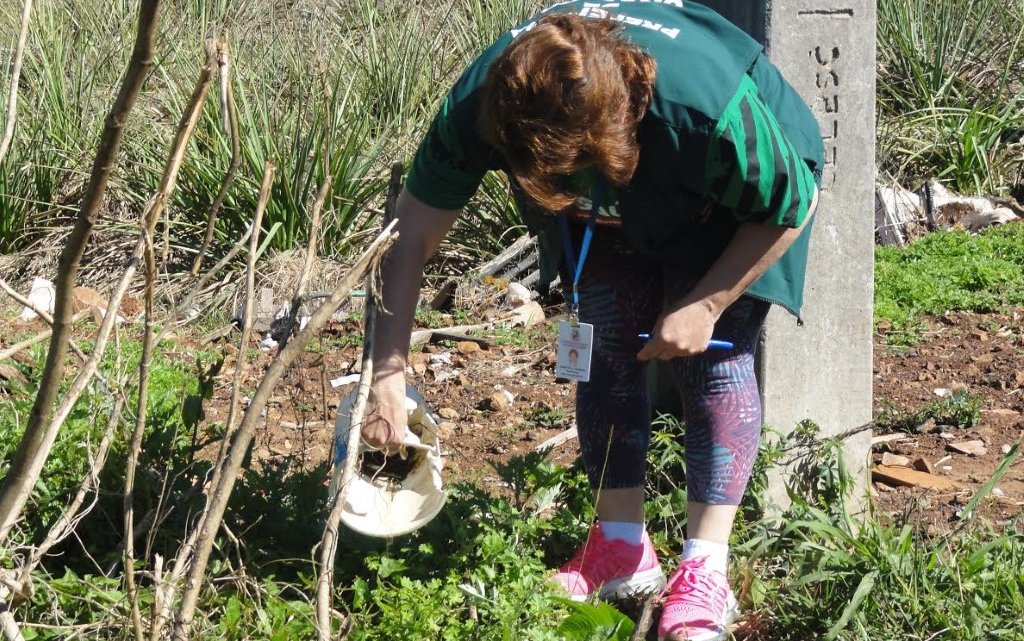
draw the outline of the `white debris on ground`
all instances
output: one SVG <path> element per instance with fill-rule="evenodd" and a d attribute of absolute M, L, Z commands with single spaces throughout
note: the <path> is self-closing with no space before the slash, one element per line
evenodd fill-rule
<path fill-rule="evenodd" d="M 951 191 L 937 181 L 927 181 L 918 192 L 913 192 L 898 184 L 877 185 L 875 197 L 875 222 L 877 242 L 883 245 L 902 245 L 933 230 L 955 228 L 974 233 L 991 226 L 1020 220 L 1024 215 L 1024 207 L 1011 198 L 1004 199 L 961 195 Z"/>

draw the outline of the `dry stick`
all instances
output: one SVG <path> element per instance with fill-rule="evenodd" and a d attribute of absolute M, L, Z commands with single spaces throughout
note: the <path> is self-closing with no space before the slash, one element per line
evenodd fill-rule
<path fill-rule="evenodd" d="M 25 0 L 23 9 L 20 32 L 14 56 L 8 98 L 6 121 L 3 137 L 0 141 L 0 164 L 2 164 L 13 138 L 17 114 L 18 90 L 21 70 L 32 8 L 33 0 Z"/>
<path fill-rule="evenodd" d="M 320 189 L 312 208 L 310 229 L 307 249 L 299 280 L 291 306 L 280 344 L 280 349 L 284 348 L 291 336 L 303 299 L 302 297 L 308 285 L 319 242 L 319 230 L 322 210 L 333 182 L 333 176 L 328 173 L 323 184 Z"/>
<path fill-rule="evenodd" d="M 630 637 L 630 641 L 643 641 L 647 636 L 653 621 L 654 610 L 659 601 L 659 593 L 656 592 L 649 595 L 644 601 L 640 616 L 637 621 L 634 631 Z"/>
<path fill-rule="evenodd" d="M 147 227 L 144 231 L 145 241 L 145 290 L 144 297 L 145 313 L 143 342 L 139 365 L 139 387 L 135 426 L 128 456 L 123 499 L 123 518 L 125 537 L 123 560 L 126 587 L 130 603 L 130 613 L 133 631 L 136 641 L 143 641 L 143 634 L 141 614 L 138 604 L 138 593 L 135 580 L 134 557 L 134 514 L 133 507 L 135 474 L 146 423 L 148 405 L 149 366 L 152 358 L 153 336 L 154 293 L 156 273 L 156 264 L 151 230 Z"/>
<path fill-rule="evenodd" d="M 335 496 L 331 498 L 331 509 L 321 537 L 316 599 L 317 617 L 317 641 L 331 641 L 331 620 L 330 609 L 334 567 L 339 536 L 339 524 L 349 486 L 355 474 L 363 419 L 365 414 L 373 375 L 373 342 L 377 313 L 377 298 L 374 294 L 373 280 L 374 276 L 371 271 L 367 285 L 362 363 L 358 390 L 350 418 L 345 462 L 339 483 L 330 485 L 338 488 Z M 384 223 L 390 227 L 394 218 L 398 194 L 400 190 L 403 167 L 400 163 L 392 164 L 388 193 L 384 213 Z"/>
<path fill-rule="evenodd" d="M 232 381 L 232 391 L 230 399 L 225 433 L 222 439 L 210 487 L 215 487 L 219 480 L 220 464 L 226 456 L 229 442 L 233 433 L 242 389 L 242 378 L 247 360 L 245 356 L 246 348 L 249 343 L 253 319 L 255 279 L 255 266 L 259 244 L 259 234 L 265 212 L 269 202 L 276 169 L 275 164 L 269 160 L 265 162 L 264 173 L 255 215 L 251 227 L 249 251 L 247 262 L 245 289 L 246 293 L 238 355 Z"/>
<path fill-rule="evenodd" d="M 219 212 L 234 181 L 241 158 L 239 122 L 231 81 L 231 68 L 228 36 L 225 32 L 217 44 L 217 58 L 219 69 L 220 91 L 220 100 L 222 123 L 229 131 L 231 139 L 231 156 L 227 172 L 217 195 L 212 203 L 203 242 L 196 256 L 190 273 L 192 277 L 198 276 L 204 256 L 212 242 Z"/>
<path fill-rule="evenodd" d="M 76 222 L 60 255 L 56 285 L 54 327 L 46 362 L 24 435 L 15 455 L 0 494 L 0 545 L 5 541 L 14 523 L 19 517 L 37 479 L 41 461 L 48 452 L 47 432 L 56 396 L 61 384 L 64 362 L 70 340 L 72 309 L 72 292 L 84 250 L 98 215 L 109 178 L 115 162 L 126 122 L 153 62 L 153 46 L 160 0 L 141 0 L 138 25 L 133 51 L 117 97 L 107 118 L 88 184 L 85 190 Z"/>
<path fill-rule="evenodd" d="M 331 621 L 330 612 L 333 572 L 339 535 L 339 525 L 346 498 L 348 488 L 354 476 L 359 454 L 359 441 L 373 376 L 372 338 L 376 323 L 377 307 L 375 299 L 372 295 L 366 300 L 362 366 L 357 394 L 350 418 L 345 462 L 336 494 L 331 499 L 331 509 L 321 537 L 316 599 L 317 641 L 331 641 Z"/>
<path fill-rule="evenodd" d="M 189 569 L 172 637 L 176 641 L 186 641 L 189 637 L 191 625 L 212 547 L 240 468 L 245 457 L 261 414 L 279 380 L 306 346 L 333 314 L 355 285 L 359 283 L 397 236 L 391 225 L 374 240 L 352 268 L 339 282 L 328 299 L 315 311 L 307 325 L 286 348 L 280 351 L 272 361 L 249 406 L 229 450 L 219 481 L 211 495 L 208 515 L 203 522 Z"/>

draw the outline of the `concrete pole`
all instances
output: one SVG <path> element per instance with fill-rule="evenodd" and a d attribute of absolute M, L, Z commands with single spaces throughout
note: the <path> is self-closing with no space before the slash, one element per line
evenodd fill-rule
<path fill-rule="evenodd" d="M 771 60 L 811 106 L 820 123 L 826 154 L 823 188 L 811 243 L 802 326 L 798 326 L 787 312 L 773 308 L 767 322 L 758 364 L 765 424 L 786 434 L 802 420 L 811 419 L 821 427 L 821 436 L 835 436 L 854 430 L 872 420 L 873 219 L 875 98 L 875 0 L 703 0 L 705 4 L 718 11 L 765 44 Z M 866 496 L 871 433 L 865 430 L 843 439 L 846 463 L 857 484 L 853 499 L 858 502 Z M 786 504 L 785 482 L 794 473 L 794 465 L 773 471 L 768 498 L 780 507 Z"/>

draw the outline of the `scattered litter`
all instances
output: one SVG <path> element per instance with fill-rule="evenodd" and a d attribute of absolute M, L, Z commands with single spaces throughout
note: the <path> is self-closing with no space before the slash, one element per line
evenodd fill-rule
<path fill-rule="evenodd" d="M 462 373 L 462 369 L 454 369 L 452 370 L 439 372 L 435 374 L 434 383 L 436 384 L 445 382 L 454 379 L 458 379 Z"/>
<path fill-rule="evenodd" d="M 944 472 L 952 472 L 953 468 L 954 467 L 947 465 L 941 466 L 941 468 Z"/>
<path fill-rule="evenodd" d="M 525 304 L 531 301 L 533 297 L 532 292 L 525 286 L 517 282 L 509 282 L 506 294 L 506 302 L 513 307 L 517 307 Z"/>
<path fill-rule="evenodd" d="M 38 308 L 52 315 L 54 311 L 55 297 L 55 291 L 53 283 L 46 279 L 36 277 L 33 281 L 30 292 L 27 298 L 32 303 Z M 39 316 L 33 309 L 26 307 L 23 310 L 20 318 L 24 321 L 31 321 Z"/>
<path fill-rule="evenodd" d="M 977 457 L 983 456 L 987 453 L 987 449 L 983 441 L 979 440 L 961 441 L 947 444 L 948 449 L 955 452 Z"/>
<path fill-rule="evenodd" d="M 545 315 L 542 307 L 537 301 L 530 301 L 512 310 L 511 314 L 512 316 L 509 322 L 512 327 L 520 327 L 528 328 L 544 321 Z"/>
<path fill-rule="evenodd" d="M 443 352 L 430 355 L 429 361 L 430 365 L 453 365 L 452 356 L 450 352 Z"/>
<path fill-rule="evenodd" d="M 259 344 L 259 348 L 263 351 L 268 351 L 275 348 L 279 345 L 278 341 L 274 339 L 272 335 L 268 334 Z"/>
<path fill-rule="evenodd" d="M 350 384 L 358 382 L 360 378 L 360 374 L 350 374 L 330 381 L 332 388 L 336 388 L 344 386 Z"/>

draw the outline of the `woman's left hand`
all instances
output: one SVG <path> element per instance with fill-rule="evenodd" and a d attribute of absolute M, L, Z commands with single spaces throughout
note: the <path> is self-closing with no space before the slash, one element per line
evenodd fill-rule
<path fill-rule="evenodd" d="M 706 349 L 713 335 L 714 326 L 718 317 L 704 301 L 698 301 L 685 304 L 662 315 L 651 332 L 651 338 L 638 354 L 638 359 L 643 361 L 652 360 L 666 360 L 703 353 Z"/>

